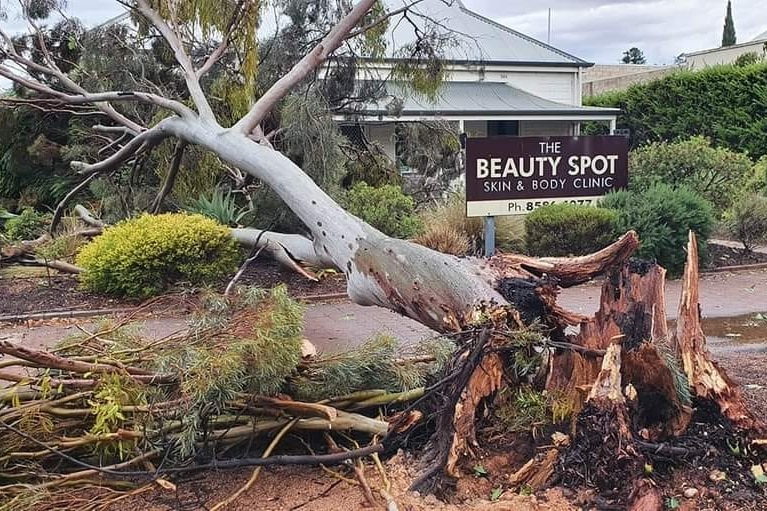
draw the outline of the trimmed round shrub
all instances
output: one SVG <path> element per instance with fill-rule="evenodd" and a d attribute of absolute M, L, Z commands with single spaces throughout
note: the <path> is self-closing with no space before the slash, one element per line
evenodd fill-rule
<path fill-rule="evenodd" d="M 540 207 L 525 217 L 526 245 L 528 253 L 537 256 L 553 256 L 584 255 L 600 250 L 613 241 L 617 214 L 613 211 L 575 204 L 562 203 Z"/>
<path fill-rule="evenodd" d="M 17 241 L 31 240 L 36 238 L 45 233 L 47 225 L 50 220 L 50 215 L 38 212 L 31 208 L 26 208 L 18 215 L 6 220 L 5 225 L 6 234 L 9 239 Z"/>
<path fill-rule="evenodd" d="M 346 194 L 345 201 L 348 211 L 387 235 L 400 238 L 410 238 L 420 230 L 421 223 L 415 215 L 415 203 L 412 198 L 406 195 L 398 185 L 385 185 L 378 187 L 372 187 L 363 181 L 354 185 Z"/>
<path fill-rule="evenodd" d="M 621 191 L 608 194 L 601 202 L 600 207 L 616 211 L 618 215 L 616 226 L 619 235 L 629 230 L 635 230 L 639 236 L 641 243 L 636 255 L 644 259 L 654 260 L 669 271 L 670 275 L 681 275 L 686 258 L 685 248 L 688 240 L 688 231 L 696 232 L 700 257 L 705 260 L 707 242 L 715 223 L 714 209 L 712 204 L 695 192 L 685 187 L 674 188 L 661 183 L 641 192 L 631 191 Z"/>
<path fill-rule="evenodd" d="M 143 298 L 159 294 L 175 283 L 183 281 L 198 285 L 210 283 L 234 271 L 241 257 L 240 251 L 228 228 L 200 215 L 181 213 L 169 213 L 155 216 L 147 214 L 121 222 L 107 229 L 79 252 L 75 262 L 85 270 L 80 276 L 82 285 L 91 291 L 130 297 Z"/>

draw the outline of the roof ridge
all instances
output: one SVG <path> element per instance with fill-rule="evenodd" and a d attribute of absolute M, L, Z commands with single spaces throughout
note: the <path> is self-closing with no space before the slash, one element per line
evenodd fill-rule
<path fill-rule="evenodd" d="M 465 7 L 461 1 L 462 0 L 456 0 L 458 7 L 467 14 L 496 27 L 520 38 L 544 48 L 566 58 L 570 59 L 577 63 L 583 63 L 587 64 L 588 62 L 580 58 L 552 46 L 520 32 L 473 11 Z"/>

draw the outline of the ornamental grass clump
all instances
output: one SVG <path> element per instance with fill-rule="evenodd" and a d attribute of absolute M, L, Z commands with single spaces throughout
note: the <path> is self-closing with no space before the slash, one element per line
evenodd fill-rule
<path fill-rule="evenodd" d="M 77 256 L 76 263 L 84 269 L 80 277 L 83 287 L 95 292 L 138 298 L 144 298 L 159 294 L 175 283 L 188 282 L 194 285 L 202 285 L 211 283 L 236 270 L 241 253 L 228 228 L 200 215 L 180 213 L 171 213 L 154 216 L 147 214 L 121 222 L 107 229 L 91 243 L 83 248 Z"/>

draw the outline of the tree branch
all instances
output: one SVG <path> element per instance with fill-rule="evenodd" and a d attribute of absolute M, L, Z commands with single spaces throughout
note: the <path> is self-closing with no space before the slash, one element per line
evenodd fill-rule
<path fill-rule="evenodd" d="M 239 0 L 238 4 L 230 21 L 227 28 L 223 39 L 216 49 L 213 51 L 205 62 L 196 72 L 197 81 L 208 72 L 223 55 L 230 43 L 244 13 L 243 8 L 248 0 Z"/>
<path fill-rule="evenodd" d="M 235 124 L 234 128 L 245 134 L 250 134 L 263 119 L 290 90 L 294 86 L 301 81 L 326 60 L 330 54 L 334 51 L 346 40 L 347 36 L 357 24 L 361 21 L 377 0 L 360 0 L 348 14 L 328 33 L 326 37 L 295 65 L 287 74 L 282 77 L 256 102 L 248 113 Z"/>
<path fill-rule="evenodd" d="M 28 68 L 55 78 L 65 87 L 72 92 L 79 94 L 87 94 L 86 90 L 57 68 L 47 67 L 25 58 L 16 51 L 11 39 L 5 32 L 0 31 L 0 35 L 8 48 L 5 51 L 6 56 L 15 62 Z M 0 65 L 0 75 L 31 89 L 47 94 L 54 92 L 53 96 L 66 95 L 34 81 L 29 80 L 11 71 L 6 67 Z M 119 124 L 127 127 L 137 133 L 143 131 L 145 128 L 116 111 L 109 103 L 100 103 L 95 106 L 104 114 Z M 40 90 L 41 86 L 45 90 Z M 38 86 L 29 86 L 35 84 Z"/>
<path fill-rule="evenodd" d="M 210 121 L 216 121 L 215 116 L 200 85 L 199 80 L 190 58 L 184 49 L 182 42 L 178 35 L 149 4 L 146 0 L 137 0 L 137 5 L 138 11 L 154 25 L 167 42 L 173 51 L 176 60 L 182 68 L 184 72 L 185 83 L 192 99 L 199 113 L 200 117 Z"/>
<path fill-rule="evenodd" d="M 172 190 L 175 184 L 181 165 L 184 153 L 187 143 L 183 141 L 178 141 L 175 147 L 169 171 L 158 194 L 150 207 L 150 211 L 154 214 L 158 214 L 166 197 Z"/>
<path fill-rule="evenodd" d="M 49 230 L 49 232 L 53 238 L 56 229 L 63 215 L 67 203 L 90 183 L 99 173 L 93 173 L 83 181 L 72 189 L 58 204 L 54 213 Z"/>
<path fill-rule="evenodd" d="M 74 208 L 74 213 L 87 225 L 94 228 L 101 229 L 105 226 L 104 222 L 94 217 L 92 213 L 86 208 L 80 204 L 77 204 Z"/>
<path fill-rule="evenodd" d="M 80 173 L 85 174 L 96 173 L 114 169 L 123 163 L 152 147 L 171 135 L 164 129 L 167 125 L 176 119 L 169 118 L 162 121 L 152 128 L 141 133 L 130 141 L 118 151 L 111 156 L 97 163 L 92 164 L 88 164 L 78 161 L 72 161 L 70 165 Z"/>
<path fill-rule="evenodd" d="M 37 81 L 20 76 L 4 66 L 0 65 L 0 75 L 29 89 L 51 97 L 50 99 L 41 99 L 36 102 L 58 102 L 72 105 L 93 104 L 102 111 L 101 105 L 108 105 L 110 101 L 130 101 L 135 100 L 167 109 L 183 117 L 190 117 L 195 115 L 193 111 L 181 103 L 155 94 L 136 91 L 111 91 L 95 93 L 90 93 L 83 91 L 73 95 L 53 89 Z M 145 128 L 124 117 L 120 123 L 133 133 L 141 133 Z"/>

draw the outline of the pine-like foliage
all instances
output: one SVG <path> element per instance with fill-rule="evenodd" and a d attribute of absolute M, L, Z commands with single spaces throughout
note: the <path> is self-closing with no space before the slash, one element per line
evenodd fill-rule
<path fill-rule="evenodd" d="M 730 46 L 735 45 L 737 41 L 736 34 L 732 12 L 732 8 L 730 0 L 728 1 L 726 14 L 723 31 L 722 42 L 722 47 Z"/>
<path fill-rule="evenodd" d="M 391 391 L 404 391 L 423 386 L 428 376 L 438 371 L 449 358 L 455 348 L 452 341 L 440 338 L 423 341 L 410 349 L 402 349 L 392 337 L 382 335 L 370 339 L 358 348 L 347 352 L 319 357 L 307 364 L 306 368 L 289 380 L 289 393 L 297 399 L 309 401 L 315 401 L 340 396 L 362 390 L 379 389 Z"/>

